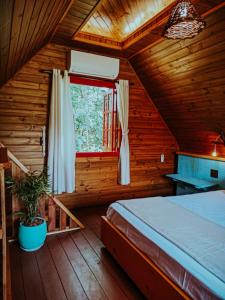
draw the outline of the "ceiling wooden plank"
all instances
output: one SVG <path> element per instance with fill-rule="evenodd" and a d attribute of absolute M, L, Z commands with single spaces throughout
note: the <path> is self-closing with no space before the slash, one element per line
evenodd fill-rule
<path fill-rule="evenodd" d="M 57 29 L 53 39 L 56 40 L 68 39 L 73 39 L 73 37 L 85 22 L 87 22 L 89 16 L 93 11 L 93 10 L 99 2 L 101 0 L 74 0 L 74 1 L 67 14 L 64 18 L 60 23 Z"/>
<path fill-rule="evenodd" d="M 9 53 L 11 34 L 11 28 L 13 12 L 13 0 L 8 1 L 4 0 L 6 1 L 1 1 L 1 16 L 0 21 L 1 19 L 0 26 L 0 64 L 1 68 L 0 77 L 0 82 L 5 80 L 7 72 L 7 64 Z"/>
<path fill-rule="evenodd" d="M 5 1 L 0 1 L 1 5 L 0 32 L 0 64 L 1 68 L 0 77 L 0 85 L 7 81 L 15 72 L 45 44 L 49 41 L 57 25 L 73 0 L 58 0 L 54 1 L 50 0 L 11 0 Z"/>
<path fill-rule="evenodd" d="M 147 36 L 134 45 L 134 48 L 126 49 L 129 51 L 126 51 L 128 57 L 131 59 L 135 56 L 149 49 L 154 46 L 158 43 L 161 43 L 164 39 L 164 37 L 161 37 L 161 34 L 157 34 L 156 30 L 152 30 Z M 210 6 L 208 5 L 206 10 L 202 10 L 204 9 L 198 5 L 200 11 L 201 9 L 202 13 L 203 18 L 204 18 L 216 11 L 225 6 L 225 1 L 220 1 L 211 4 Z M 158 30 L 162 33 L 163 29 L 164 23 L 163 26 L 159 26 Z"/>
<path fill-rule="evenodd" d="M 99 30 L 101 31 L 101 35 L 121 42 L 128 38 L 132 33 L 145 24 L 148 20 L 152 18 L 159 13 L 169 5 L 175 1 L 173 0 L 140 0 L 136 1 L 130 0 L 125 1 L 111 0 L 102 0 L 98 8 L 94 13 L 87 24 L 83 27 L 82 31 L 93 34 L 99 34 Z M 93 26 L 93 19 L 101 20 L 100 25 Z M 104 24 L 109 24 L 108 30 L 106 30 Z M 110 23 L 106 21 L 110 19 Z"/>
<path fill-rule="evenodd" d="M 22 20 L 19 32 L 19 36 L 17 40 L 17 44 L 15 48 L 15 52 L 13 52 L 18 54 L 12 56 L 10 61 L 13 66 L 13 68 L 11 68 L 11 73 L 9 74 L 10 76 L 15 73 L 16 67 L 18 60 L 18 56 L 16 55 L 20 55 L 24 41 L 25 41 L 30 22 L 34 7 L 35 7 L 35 0 L 26 0 L 23 12 Z"/>
<path fill-rule="evenodd" d="M 47 29 L 48 28 L 46 23 L 54 7 L 55 7 L 54 2 L 53 2 L 50 0 L 46 0 L 43 5 L 39 15 L 38 17 L 38 21 L 36 25 L 35 29 L 29 40 L 29 42 L 26 51 L 24 51 L 22 58 L 21 56 L 22 62 L 23 65 L 33 54 L 35 52 L 39 50 L 40 44 L 39 40 L 40 38 L 43 39 L 43 31 Z M 46 31 L 45 31 L 44 36 L 46 36 Z M 36 46 L 36 50 L 35 48 Z"/>
<path fill-rule="evenodd" d="M 183 41 L 179 41 L 165 40 L 130 59 L 133 66 L 167 124 L 175 136 L 182 150 L 189 151 L 194 151 L 198 153 L 211 154 L 212 148 L 212 142 L 218 135 L 217 129 L 225 130 L 225 120 L 224 116 L 225 106 L 224 98 L 225 90 L 225 79 L 223 75 L 225 72 L 225 21 L 224 17 L 225 13 L 225 6 L 209 15 L 206 19 L 207 26 L 199 35 L 192 39 L 187 39 Z M 225 155 L 225 149 L 221 147 L 221 155 Z"/>
<path fill-rule="evenodd" d="M 34 6 L 33 7 L 33 11 L 28 28 L 26 32 L 26 36 L 22 45 L 21 44 L 21 48 L 20 53 L 26 53 L 26 51 L 28 48 L 29 43 L 32 37 L 34 36 L 35 28 L 38 28 L 38 19 L 44 4 L 44 2 L 48 2 L 44 0 L 38 0 L 40 1 L 36 1 Z M 19 67 L 20 61 L 17 61 L 15 68 L 16 71 Z"/>
<path fill-rule="evenodd" d="M 76 33 L 75 40 L 81 41 L 94 44 L 104 47 L 113 48 L 115 44 L 112 43 L 112 40 L 116 41 L 121 48 L 127 58 L 131 58 L 138 53 L 159 42 L 163 41 L 162 34 L 170 12 L 175 5 L 177 1 L 172 1 L 165 8 L 160 10 L 161 5 L 160 2 L 152 0 L 140 0 L 129 2 L 115 0 L 111 1 L 107 0 L 102 0 L 93 14 L 85 26 L 83 26 L 82 30 Z M 225 1 L 221 0 L 192 0 L 200 14 L 204 16 L 225 5 Z M 154 15 L 151 9 L 151 6 L 153 11 L 161 10 L 156 15 L 142 25 L 138 27 L 137 20 L 140 22 L 141 13 L 143 13 L 143 6 Z M 130 27 L 133 22 L 137 28 L 132 34 L 127 33 L 124 39 L 118 38 L 117 31 L 120 34 L 125 25 Z M 58 39 L 62 39 L 62 31 L 57 37 Z M 65 23 L 64 29 L 66 29 L 66 21 Z"/>

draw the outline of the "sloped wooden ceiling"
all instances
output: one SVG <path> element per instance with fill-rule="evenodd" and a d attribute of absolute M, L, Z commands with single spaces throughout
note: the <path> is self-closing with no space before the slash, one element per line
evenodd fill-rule
<path fill-rule="evenodd" d="M 165 40 L 135 56 L 131 60 L 132 65 L 136 71 L 167 124 L 171 129 L 177 140 L 181 150 L 186 151 L 197 152 L 205 154 L 211 154 L 213 146 L 212 142 L 218 136 L 217 129 L 221 129 L 225 130 L 225 8 L 223 7 L 206 18 L 207 27 L 196 38 L 177 41 Z M 225 156 L 225 146 L 220 146 L 220 154 Z"/>
<path fill-rule="evenodd" d="M 55 33 L 56 27 L 63 17 L 63 21 L 59 26 L 58 30 L 62 35 L 70 38 L 80 27 L 98 1 L 99 0 L 15 0 L 1 0 L 0 5 L 0 86 L 2 85 L 18 71 L 38 50 L 48 43 Z"/>
<path fill-rule="evenodd" d="M 28 60 L 33 56 L 36 51 L 43 47 L 50 38 L 56 26 L 62 17 L 71 1 L 72 0 L 63 0 L 65 1 L 57 0 L 54 1 L 50 0 L 2 0 L 0 3 L 0 79 L 0 86 L 4 83 Z"/>
<path fill-rule="evenodd" d="M 124 1 L 116 0 L 102 0 L 98 8 L 94 13 L 89 20 L 82 29 L 81 32 L 83 32 L 101 36 L 107 37 L 120 42 L 124 40 L 131 34 L 164 9 L 175 0 L 137 0 L 139 1 L 129 0 Z"/>
<path fill-rule="evenodd" d="M 122 25 L 126 21 L 128 28 L 135 31 L 128 35 L 124 41 L 109 40 L 103 36 L 90 35 L 86 36 L 82 29 L 86 25 L 89 30 L 94 17 L 99 14 L 103 17 L 103 11 L 106 16 L 112 14 L 112 2 L 108 0 L 4 0 L 0 0 L 0 86 L 2 85 L 18 71 L 35 53 L 51 40 L 56 43 L 62 44 L 91 51 L 102 52 L 109 55 L 124 57 L 130 57 L 140 51 L 145 47 L 161 38 L 161 34 L 171 8 L 175 5 L 176 1 L 170 0 L 160 0 L 160 4 L 154 0 L 142 0 L 126 2 L 116 0 L 118 14 L 121 13 L 121 17 L 124 22 L 118 22 L 113 28 L 118 32 L 123 30 Z M 200 13 L 204 13 L 216 5 L 223 2 L 222 0 L 194 0 Z M 146 8 L 144 12 L 153 10 L 152 15 L 155 15 L 140 27 L 137 28 L 139 19 L 141 24 L 145 21 L 147 17 L 142 20 L 143 10 L 144 6 Z"/>
<path fill-rule="evenodd" d="M 84 23 L 88 21 L 89 17 L 91 17 L 92 14 L 96 6 L 99 2 L 99 0 L 74 0 L 72 5 L 68 12 L 59 25 L 56 32 L 55 37 L 60 39 L 63 40 L 73 39 L 73 37 L 77 31 L 81 28 Z"/>
<path fill-rule="evenodd" d="M 150 44 L 158 42 L 162 39 L 162 33 L 171 11 L 176 4 L 178 0 L 162 0 L 158 1 L 154 0 L 131 0 L 127 1 L 123 0 L 82 0 L 85 4 L 80 5 L 81 0 L 75 0 L 75 2 L 59 27 L 51 42 L 82 49 L 89 51 L 100 52 L 107 55 L 130 58 L 138 52 L 141 51 Z M 192 0 L 200 14 L 204 16 L 212 12 L 212 9 L 224 2 L 223 0 Z M 83 20 L 82 24 L 78 27 L 77 20 L 81 18 Z M 75 8 L 79 10 L 79 14 L 74 13 Z M 89 8 L 89 16 L 86 15 Z"/>

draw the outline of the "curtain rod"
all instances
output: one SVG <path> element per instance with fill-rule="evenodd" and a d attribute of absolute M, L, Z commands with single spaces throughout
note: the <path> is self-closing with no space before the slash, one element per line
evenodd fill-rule
<path fill-rule="evenodd" d="M 40 71 L 38 72 L 47 74 L 52 75 L 53 71 L 54 70 L 43 69 L 38 70 Z M 132 86 L 135 84 L 132 82 L 130 82 L 129 85 Z M 119 81 L 117 80 L 111 80 L 114 82 L 119 83 Z M 69 73 L 67 74 L 69 75 L 73 75 L 75 74 Z M 110 80 L 105 79 L 106 81 L 110 81 L 111 82 Z M 88 78 L 84 76 L 83 76 L 83 78 Z M 62 70 L 61 72 L 63 72 Z M 81 75 L 80 77 L 82 77 Z"/>

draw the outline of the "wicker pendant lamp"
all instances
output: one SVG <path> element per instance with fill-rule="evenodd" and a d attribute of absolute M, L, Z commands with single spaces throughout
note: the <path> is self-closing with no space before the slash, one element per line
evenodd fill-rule
<path fill-rule="evenodd" d="M 173 39 L 182 39 L 191 38 L 195 36 L 205 27 L 205 23 L 197 12 L 195 8 L 192 3 L 188 0 L 181 0 L 177 4 L 172 11 L 167 24 L 164 31 L 163 36 Z"/>

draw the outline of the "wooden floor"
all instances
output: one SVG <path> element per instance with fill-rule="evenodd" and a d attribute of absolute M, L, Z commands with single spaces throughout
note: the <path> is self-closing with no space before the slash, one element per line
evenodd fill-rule
<path fill-rule="evenodd" d="M 49 299 L 54 300 L 73 299 L 89 299 L 93 300 L 102 299 L 113 299 L 117 300 L 128 299 L 145 299 L 123 271 L 113 259 L 104 247 L 99 238 L 100 232 L 100 215 L 105 213 L 105 207 L 82 209 L 75 213 L 85 225 L 86 229 L 82 231 L 51 236 L 49 236 L 44 246 L 39 250 L 32 253 L 28 253 L 21 251 L 16 243 L 10 243 L 12 282 L 12 289 L 13 299 L 17 300 L 32 299 Z"/>

